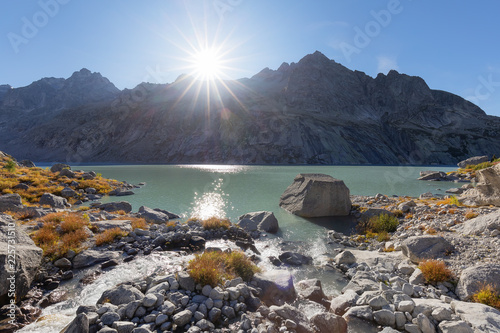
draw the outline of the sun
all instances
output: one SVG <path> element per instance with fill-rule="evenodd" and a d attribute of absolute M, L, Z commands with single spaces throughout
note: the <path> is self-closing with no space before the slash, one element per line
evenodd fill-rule
<path fill-rule="evenodd" d="M 221 54 L 214 48 L 207 48 L 198 51 L 192 54 L 192 58 L 190 62 L 192 63 L 192 74 L 197 78 L 203 80 L 212 81 L 220 78 L 223 73 L 223 60 Z"/>

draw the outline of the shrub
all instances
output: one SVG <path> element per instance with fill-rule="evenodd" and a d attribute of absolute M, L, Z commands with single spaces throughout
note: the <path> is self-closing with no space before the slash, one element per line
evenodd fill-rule
<path fill-rule="evenodd" d="M 64 220 L 60 223 L 60 227 L 63 233 L 67 233 L 76 231 L 81 229 L 88 224 L 87 220 L 86 220 L 81 216 L 77 214 L 69 214 L 64 217 Z"/>
<path fill-rule="evenodd" d="M 117 228 L 108 229 L 103 232 L 95 236 L 96 243 L 96 247 L 104 244 L 112 243 L 115 239 L 115 238 L 125 236 L 125 232 L 120 229 L 121 228 L 115 227 Z"/>
<path fill-rule="evenodd" d="M 453 205 L 460 206 L 462 205 L 460 201 L 456 198 L 458 197 L 452 196 L 450 198 L 450 204 Z"/>
<path fill-rule="evenodd" d="M 404 215 L 404 214 L 402 210 L 396 209 L 397 210 L 392 210 L 392 212 L 395 216 L 399 218 L 399 217 L 403 217 Z"/>
<path fill-rule="evenodd" d="M 131 225 L 133 230 L 138 229 L 136 228 L 142 229 L 144 230 L 149 228 L 149 227 L 144 218 L 131 218 Z"/>
<path fill-rule="evenodd" d="M 250 280 L 256 272 L 261 270 L 247 258 L 244 253 L 237 251 L 231 253 L 211 251 L 212 252 L 205 252 L 201 255 L 197 254 L 194 259 L 189 262 L 188 267 L 190 276 L 198 283 L 202 285 L 210 285 L 214 287 L 222 283 L 226 279 L 232 279 L 239 276 L 246 281 Z"/>
<path fill-rule="evenodd" d="M 17 166 L 15 162 L 11 159 L 10 159 L 5 163 L 4 167 L 6 170 L 12 173 L 16 170 L 16 166 Z"/>
<path fill-rule="evenodd" d="M 229 219 L 223 219 L 215 217 L 212 217 L 202 221 L 202 225 L 205 230 L 212 230 L 221 228 L 225 229 L 229 229 L 231 225 Z"/>
<path fill-rule="evenodd" d="M 478 216 L 479 214 L 471 210 L 468 210 L 465 215 L 465 218 L 468 219 L 472 219 Z"/>
<path fill-rule="evenodd" d="M 500 295 L 498 292 L 493 286 L 488 284 L 482 287 L 481 290 L 474 294 L 472 298 L 474 302 L 479 303 L 480 303 L 493 307 L 499 310 L 500 310 Z"/>
<path fill-rule="evenodd" d="M 452 272 L 448 269 L 443 261 L 437 260 L 425 260 L 420 263 L 418 267 L 421 270 L 424 277 L 428 283 L 436 283 L 440 282 L 449 281 L 452 277 Z"/>
<path fill-rule="evenodd" d="M 40 246 L 43 249 L 44 246 L 51 245 L 55 244 L 59 237 L 59 236 L 55 230 L 55 226 L 54 224 L 46 223 L 38 230 L 34 233 L 32 238 L 36 245 Z"/>
<path fill-rule="evenodd" d="M 390 235 L 385 231 L 381 231 L 383 232 L 378 233 L 377 237 L 377 241 L 382 242 L 384 242 L 390 240 Z"/>
<path fill-rule="evenodd" d="M 377 233 L 384 232 L 392 232 L 396 231 L 399 224 L 399 223 L 398 219 L 394 216 L 390 216 L 389 214 L 381 214 L 381 215 L 374 217 L 372 217 L 369 221 L 368 227 L 370 231 Z"/>

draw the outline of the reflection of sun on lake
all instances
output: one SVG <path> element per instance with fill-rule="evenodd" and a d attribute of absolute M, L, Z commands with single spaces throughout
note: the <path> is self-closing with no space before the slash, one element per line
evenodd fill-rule
<path fill-rule="evenodd" d="M 201 194 L 195 193 L 194 201 L 192 204 L 193 207 L 190 215 L 197 218 L 202 220 L 207 219 L 211 217 L 223 218 L 227 217 L 228 201 L 228 194 L 224 192 L 221 188 L 224 180 L 220 178 L 212 183 L 211 186 L 214 189 Z"/>
<path fill-rule="evenodd" d="M 238 165 L 181 165 L 178 167 L 185 168 L 189 168 L 196 169 L 202 171 L 214 172 L 223 173 L 238 173 L 248 168 L 246 166 Z"/>

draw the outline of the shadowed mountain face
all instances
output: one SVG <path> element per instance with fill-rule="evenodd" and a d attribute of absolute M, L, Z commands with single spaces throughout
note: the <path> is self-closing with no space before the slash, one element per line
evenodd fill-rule
<path fill-rule="evenodd" d="M 142 83 L 132 90 L 120 91 L 99 74 L 84 69 L 67 79 L 43 79 L 23 88 L 12 89 L 8 85 L 0 86 L 0 149 L 22 159 L 26 158 L 38 161 L 164 163 L 353 164 L 452 164 L 474 155 L 490 155 L 500 153 L 500 118 L 487 115 L 475 105 L 453 94 L 429 89 L 424 80 L 391 71 L 387 75 L 379 74 L 375 79 L 357 71 L 352 71 L 329 59 L 318 51 L 292 64 L 283 64 L 276 70 L 265 69 L 251 78 L 208 85 L 184 75 L 171 84 L 159 85 Z"/>

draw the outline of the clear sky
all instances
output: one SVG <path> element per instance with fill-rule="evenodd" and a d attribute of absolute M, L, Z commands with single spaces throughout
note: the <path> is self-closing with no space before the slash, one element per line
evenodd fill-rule
<path fill-rule="evenodd" d="M 392 69 L 408 74 L 422 77 L 432 89 L 446 90 L 473 101 L 489 114 L 500 117 L 500 0 L 473 1 L 449 0 L 436 1 L 426 0 L 325 0 L 309 1 L 287 0 L 145 0 L 141 1 L 121 0 L 0 0 L 0 84 L 9 84 L 15 87 L 25 86 L 43 77 L 69 77 L 73 72 L 85 67 L 106 77 L 119 88 L 132 88 L 141 82 L 171 83 L 182 73 L 191 71 L 187 61 L 195 51 L 210 46 L 216 47 L 226 68 L 221 71 L 224 77 L 233 78 L 250 77 L 266 67 L 277 69 L 282 62 L 297 62 L 304 56 L 317 50 L 350 69 L 362 71 L 373 77 Z"/>

